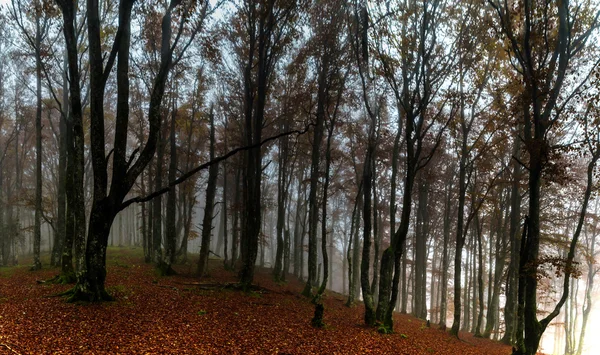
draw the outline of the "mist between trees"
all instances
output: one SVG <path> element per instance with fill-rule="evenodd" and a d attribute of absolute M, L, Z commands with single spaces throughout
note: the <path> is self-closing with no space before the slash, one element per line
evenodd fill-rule
<path fill-rule="evenodd" d="M 251 287 L 256 266 L 272 268 L 274 279 L 284 282 L 291 274 L 307 282 L 303 294 L 316 304 L 314 326 L 323 325 L 322 297 L 327 288 L 347 295 L 347 306 L 364 302 L 364 322 L 383 333 L 394 332 L 393 312 L 411 313 L 457 335 L 460 329 L 514 345 L 514 354 L 536 354 L 545 330 L 560 322 L 565 354 L 582 354 L 594 298 L 598 197 L 598 160 L 600 153 L 598 5 L 585 1 L 400 1 L 328 0 L 144 1 L 122 0 L 118 2 L 10 0 L 0 12 L 0 259 L 3 265 L 16 264 L 22 254 L 34 253 L 34 269 L 41 269 L 40 253 L 51 253 L 51 264 L 61 268 L 55 282 L 75 283 L 68 300 L 105 301 L 113 298 L 105 289 L 107 245 L 143 246 L 145 259 L 165 275 L 173 273 L 172 263 L 190 263 L 203 278 L 209 257 L 222 258 L 225 267 L 238 272 L 241 289 Z"/>

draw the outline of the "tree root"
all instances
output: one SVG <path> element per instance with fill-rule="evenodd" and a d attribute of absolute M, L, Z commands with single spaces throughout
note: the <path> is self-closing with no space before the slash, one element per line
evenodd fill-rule
<path fill-rule="evenodd" d="M 39 284 L 61 284 L 59 285 L 73 284 L 76 282 L 76 278 L 74 273 L 61 273 L 47 280 L 37 280 L 36 282 Z"/>
<path fill-rule="evenodd" d="M 74 287 L 63 292 L 57 294 L 53 294 L 45 297 L 51 298 L 57 297 L 61 297 L 72 296 L 70 295 L 74 294 Z"/>
<path fill-rule="evenodd" d="M 157 266 L 157 270 L 160 276 L 170 276 L 177 275 L 177 273 L 172 267 L 172 266 L 162 262 L 158 265 Z"/>
<path fill-rule="evenodd" d="M 67 298 L 67 303 L 76 303 L 81 302 L 86 303 L 109 302 L 116 300 L 109 294 L 104 290 L 96 290 L 96 292 L 89 292 L 81 290 L 81 288 L 76 286 L 72 291 L 72 294 Z"/>
<path fill-rule="evenodd" d="M 80 286 L 76 286 L 63 292 L 56 294 L 51 295 L 46 297 L 65 297 L 67 303 L 80 303 L 78 302 L 86 303 L 109 302 L 116 300 L 109 293 L 104 290 L 98 290 L 95 292 L 89 292 L 83 291 Z"/>

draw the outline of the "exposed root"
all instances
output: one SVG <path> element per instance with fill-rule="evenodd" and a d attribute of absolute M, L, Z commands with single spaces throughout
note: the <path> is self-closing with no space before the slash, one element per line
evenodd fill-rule
<path fill-rule="evenodd" d="M 81 286 L 77 285 L 72 288 L 60 293 L 47 296 L 51 298 L 54 297 L 65 297 L 67 303 L 77 303 L 81 302 L 85 303 L 110 302 L 116 300 L 110 294 L 103 289 L 101 290 L 96 290 L 96 292 L 92 292 L 83 290 Z"/>
<path fill-rule="evenodd" d="M 167 264 L 163 262 L 158 265 L 157 266 L 157 270 L 160 276 L 170 276 L 177 275 L 177 273 L 172 267 L 172 266 Z"/>
<path fill-rule="evenodd" d="M 59 284 L 64 285 L 69 284 L 73 284 L 76 282 L 76 278 L 74 273 L 61 273 L 48 280 L 37 280 L 36 282 L 39 284 Z"/>
<path fill-rule="evenodd" d="M 73 292 L 67 300 L 68 303 L 76 303 L 81 302 L 88 303 L 105 302 L 109 302 L 114 301 L 114 297 L 113 297 L 104 290 L 96 290 L 96 292 L 90 292 L 82 290 L 81 288 L 76 286 L 73 290 Z"/>
<path fill-rule="evenodd" d="M 60 293 L 47 296 L 45 296 L 51 298 L 56 297 L 63 297 L 70 296 L 75 293 L 75 288 L 72 288 L 70 289 Z"/>

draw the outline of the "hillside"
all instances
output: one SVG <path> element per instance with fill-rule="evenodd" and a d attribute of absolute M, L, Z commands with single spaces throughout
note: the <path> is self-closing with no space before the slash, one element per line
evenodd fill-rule
<path fill-rule="evenodd" d="M 103 304 L 66 304 L 63 299 L 49 296 L 66 290 L 69 286 L 37 284 L 36 280 L 49 279 L 57 270 L 45 268 L 41 271 L 31 273 L 26 266 L 0 269 L 0 354 L 137 354 L 141 353 L 162 354 L 436 354 L 509 355 L 510 348 L 492 341 L 474 338 L 471 334 L 461 334 L 461 341 L 434 327 L 427 328 L 424 321 L 404 315 L 396 315 L 396 334 L 382 335 L 362 325 L 362 306 L 346 308 L 341 294 L 328 294 L 325 300 L 325 329 L 315 329 L 309 325 L 314 308 L 308 300 L 299 295 L 302 285 L 297 279 L 280 286 L 271 281 L 269 270 L 257 270 L 256 282 L 261 288 L 247 294 L 224 287 L 235 280 L 235 275 L 223 269 L 218 261 L 211 261 L 211 276 L 200 282 L 191 276 L 192 266 L 177 266 L 178 276 L 158 277 L 150 265 L 143 263 L 139 250 L 109 249 L 107 286 L 117 301 Z"/>

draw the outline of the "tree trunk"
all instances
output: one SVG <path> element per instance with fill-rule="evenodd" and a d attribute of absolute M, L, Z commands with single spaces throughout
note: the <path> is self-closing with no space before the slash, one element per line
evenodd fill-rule
<path fill-rule="evenodd" d="M 363 299 L 365 306 L 365 311 L 364 320 L 366 325 L 373 326 L 376 320 L 375 306 L 373 298 L 371 283 L 369 279 L 370 269 L 372 222 L 372 205 L 371 201 L 373 190 L 373 169 L 374 165 L 372 161 L 375 153 L 375 119 L 372 117 L 369 129 L 369 140 L 363 169 L 363 246 L 361 264 L 360 276 Z M 384 281 L 384 274 L 382 270 L 381 274 L 382 282 Z"/>
<path fill-rule="evenodd" d="M 347 259 L 348 275 L 348 298 L 346 304 L 349 307 L 353 305 L 357 296 L 357 290 L 359 265 L 358 261 L 359 257 L 359 246 L 358 231 L 360 223 L 360 209 L 357 207 L 361 204 L 362 188 L 362 180 L 359 184 L 351 218 L 350 234 L 346 259 Z"/>
<path fill-rule="evenodd" d="M 65 1 L 57 1 L 63 13 L 63 31 L 67 55 L 69 79 L 69 102 L 68 106 L 70 114 L 67 121 L 67 178 L 66 201 L 67 205 L 65 242 L 61 258 L 61 273 L 64 280 L 70 282 L 74 280 L 72 257 L 74 250 L 76 261 L 75 270 L 78 276 L 84 273 L 85 241 L 86 234 L 85 227 L 84 176 L 84 144 L 83 121 L 78 54 L 78 46 L 75 25 L 75 7 L 73 2 Z"/>
<path fill-rule="evenodd" d="M 446 191 L 444 212 L 443 233 L 443 247 L 442 268 L 441 273 L 442 273 L 440 293 L 441 293 L 440 318 L 439 323 L 441 329 L 446 329 L 447 313 L 447 300 L 449 257 L 449 252 L 448 248 L 450 235 L 450 229 L 452 210 L 451 204 L 452 202 L 452 192 L 454 179 L 450 179 L 449 183 L 445 185 Z M 450 171 L 454 172 L 454 168 L 450 168 Z"/>
<path fill-rule="evenodd" d="M 228 194 L 227 193 L 227 189 L 228 185 L 227 180 L 228 178 L 226 162 L 222 162 L 223 180 L 222 206 L 221 210 L 222 218 L 222 225 L 223 227 L 222 232 L 224 245 L 223 249 L 224 257 L 223 263 L 225 268 L 227 268 L 229 263 L 228 252 L 228 220 L 227 213 L 228 215 L 227 198 Z"/>
<path fill-rule="evenodd" d="M 521 182 L 521 165 L 514 158 L 512 161 L 512 175 L 510 211 L 511 209 L 509 233 L 511 249 L 510 254 L 510 259 L 508 271 L 508 278 L 506 288 L 506 299 L 504 315 L 506 327 L 505 333 L 501 341 L 506 344 L 513 345 L 515 341 L 516 324 L 518 284 L 518 272 L 520 261 L 520 249 L 521 243 L 519 237 L 520 211 L 521 207 L 521 196 L 519 186 Z M 513 146 L 513 156 L 519 157 L 521 148 L 521 139 L 516 130 Z"/>
<path fill-rule="evenodd" d="M 497 211 L 498 227 L 499 234 L 496 240 L 494 258 L 494 267 L 492 284 L 493 284 L 491 297 L 487 315 L 486 327 L 484 332 L 483 337 L 490 338 L 491 334 L 498 325 L 499 313 L 500 308 L 499 303 L 502 280 L 507 252 L 507 235 L 506 226 L 509 213 L 506 207 L 505 198 L 502 198 L 500 209 Z M 502 218 L 502 206 L 506 212 L 504 214 L 504 218 Z M 502 194 L 502 189 L 499 193 Z M 492 257 L 490 254 L 490 261 Z"/>
<path fill-rule="evenodd" d="M 35 218 L 33 248 L 34 256 L 32 270 L 38 270 L 42 267 L 40 259 L 41 234 L 42 206 L 42 122 L 42 90 L 41 86 L 42 74 L 41 49 L 41 34 L 40 13 L 35 10 L 36 16 L 35 52 L 36 66 L 36 112 L 35 123 L 36 163 L 35 174 L 36 178 L 35 187 Z"/>
<path fill-rule="evenodd" d="M 206 192 L 206 200 L 202 226 L 201 246 L 198 265 L 198 273 L 199 277 L 203 277 L 207 273 L 207 268 L 212 230 L 212 223 L 217 180 L 218 174 L 218 164 L 212 164 L 209 169 L 209 174 Z M 215 137 L 215 127 L 213 110 L 211 106 L 210 117 L 210 160 L 215 159 L 215 146 L 216 142 Z"/>
<path fill-rule="evenodd" d="M 66 52 L 63 63 L 63 90 L 62 107 L 59 128 L 59 159 L 58 170 L 57 209 L 56 230 L 51 259 L 51 265 L 56 266 L 60 266 L 60 256 L 64 247 L 66 230 L 66 176 L 67 154 L 67 117 L 69 109 L 68 102 L 67 61 Z"/>
<path fill-rule="evenodd" d="M 588 269 L 584 300 L 582 312 L 582 321 L 576 353 L 576 355 L 581 355 L 582 353 L 589 317 L 591 313 L 593 302 L 592 294 L 594 287 L 594 277 L 597 270 L 595 266 L 594 259 L 587 257 L 587 265 Z M 595 251 L 597 234 L 594 227 L 588 247 L 588 255 L 592 256 L 596 254 Z M 598 209 L 598 201 L 597 199 L 595 211 L 597 215 Z"/>
<path fill-rule="evenodd" d="M 308 207 L 309 211 L 308 256 L 308 276 L 306 284 L 302 294 L 308 298 L 312 293 L 311 288 L 316 285 L 317 276 L 317 232 L 319 207 L 317 202 L 317 198 L 319 171 L 321 148 L 321 144 L 323 137 L 325 113 L 325 103 L 327 92 L 327 76 L 329 68 L 329 59 L 325 54 L 321 60 L 321 67 L 319 72 L 318 87 L 318 98 L 316 116 L 316 122 L 314 127 L 313 134 L 311 157 L 310 184 Z"/>
<path fill-rule="evenodd" d="M 480 337 L 483 320 L 484 306 L 484 290 L 483 277 L 484 271 L 483 254 L 482 233 L 482 225 L 483 221 L 479 222 L 479 213 L 476 212 L 475 219 L 475 224 L 477 237 L 478 261 L 477 288 L 478 292 L 477 297 L 478 302 L 477 303 L 479 306 L 478 315 L 475 327 L 475 336 Z"/>
<path fill-rule="evenodd" d="M 158 196 L 152 200 L 152 213 L 153 217 L 152 226 L 153 261 L 156 267 L 160 269 L 162 264 L 162 251 L 161 247 L 162 243 L 162 233 L 163 229 L 162 222 L 162 196 Z M 163 164 L 164 154 L 164 143 L 161 137 L 162 135 L 162 131 L 159 135 L 159 141 L 157 147 L 157 154 L 154 175 L 154 186 L 156 192 L 162 187 Z"/>
<path fill-rule="evenodd" d="M 176 217 L 177 199 L 177 189 L 174 187 L 169 190 L 167 197 L 166 210 L 165 248 L 164 258 L 160 269 L 161 275 L 171 275 L 175 273 L 172 267 L 175 258 L 177 239 Z M 171 114 L 170 131 L 169 137 L 170 153 L 168 176 L 168 182 L 176 180 L 177 170 L 177 155 L 176 132 L 177 104 L 173 97 L 173 105 Z M 175 84 L 175 91 L 178 91 L 177 84 Z"/>
<path fill-rule="evenodd" d="M 72 301 L 85 301 L 89 302 L 110 301 L 114 299 L 105 291 L 106 269 L 106 248 L 109 236 L 111 226 L 114 220 L 115 214 L 111 205 L 105 199 L 94 203 L 90 214 L 90 218 L 88 234 L 88 241 L 85 256 L 85 264 L 83 272 L 78 275 L 78 279 L 73 294 L 69 300 Z"/>
<path fill-rule="evenodd" d="M 238 257 L 239 233 L 239 226 L 240 214 L 241 200 L 240 185 L 241 169 L 237 168 L 236 171 L 235 180 L 234 205 L 235 207 L 233 211 L 232 239 L 231 252 L 231 261 L 230 266 L 233 270 L 235 268 Z"/>
<path fill-rule="evenodd" d="M 418 199 L 417 222 L 415 240 L 416 238 L 415 249 L 415 288 L 413 291 L 415 302 L 415 308 L 412 313 L 418 318 L 427 319 L 426 298 L 426 255 L 428 215 L 427 211 L 428 197 L 428 187 L 422 172 L 420 175 L 418 189 Z"/>
<path fill-rule="evenodd" d="M 289 136 L 280 138 L 279 145 L 279 158 L 277 184 L 278 194 L 276 237 L 277 239 L 275 264 L 273 270 L 273 276 L 275 281 L 279 281 L 286 277 L 282 274 L 285 245 L 284 236 L 284 230 L 285 216 L 287 200 L 287 184 L 288 146 Z M 283 131 L 287 131 L 288 127 L 287 120 L 283 125 Z"/>

